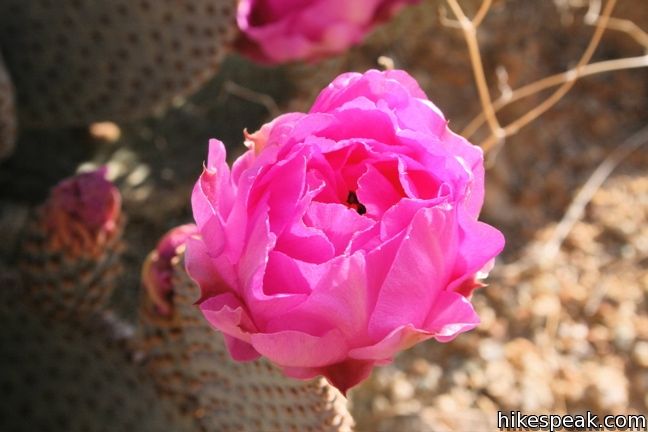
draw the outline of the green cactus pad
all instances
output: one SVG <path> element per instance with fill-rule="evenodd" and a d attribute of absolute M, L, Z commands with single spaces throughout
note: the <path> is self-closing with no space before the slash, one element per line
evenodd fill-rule
<path fill-rule="evenodd" d="M 2 327 L 0 338 L 3 354 L 0 358 L 0 388 L 3 394 L 0 406 L 0 430 L 8 432 L 51 431 L 55 432 L 172 431 L 191 431 L 189 420 L 181 416 L 178 409 L 159 397 L 155 389 L 129 357 L 114 333 L 115 324 L 98 319 L 86 321 L 83 326 L 59 321 L 53 322 L 25 303 L 21 290 L 5 286 L 0 292 L 0 320 Z"/>
<path fill-rule="evenodd" d="M 348 410 L 346 398 L 323 379 L 301 381 L 285 377 L 280 370 L 265 359 L 242 363 L 231 360 L 221 334 L 210 327 L 195 304 L 199 296 L 199 288 L 187 275 L 179 256 L 176 262 L 173 280 L 172 314 L 168 316 L 159 315 L 154 305 L 144 297 L 141 303 L 138 344 L 143 356 L 144 365 L 157 383 L 159 392 L 194 416 L 202 431 L 335 431 L 350 431 L 354 422 Z"/>
<path fill-rule="evenodd" d="M 175 98 L 186 96 L 195 90 L 215 73 L 235 34 L 235 0 L 144 0 L 140 1 L 48 0 L 7 0 L 0 2 L 0 44 L 16 90 L 21 121 L 28 125 L 53 126 L 80 125 L 103 120 L 123 121 L 145 116 L 169 106 Z"/>

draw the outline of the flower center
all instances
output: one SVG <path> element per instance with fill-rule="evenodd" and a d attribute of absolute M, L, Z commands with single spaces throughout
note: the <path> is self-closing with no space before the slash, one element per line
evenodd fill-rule
<path fill-rule="evenodd" d="M 347 198 L 347 203 L 349 207 L 355 209 L 360 215 L 364 215 L 366 212 L 366 207 L 361 203 L 360 203 L 358 199 L 355 191 L 349 191 Z"/>

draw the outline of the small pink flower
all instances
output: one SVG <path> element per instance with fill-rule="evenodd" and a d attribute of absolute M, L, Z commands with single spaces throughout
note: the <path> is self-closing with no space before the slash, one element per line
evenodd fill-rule
<path fill-rule="evenodd" d="M 231 355 L 238 360 L 250 360 L 262 355 L 282 367 L 287 375 L 303 379 L 324 375 L 343 392 L 366 378 L 374 365 L 388 364 L 398 352 L 431 337 L 443 343 L 474 327 L 480 322 L 468 298 L 482 269 L 487 270 L 505 243 L 500 231 L 477 220 L 484 197 L 484 172 L 482 150 L 450 131 L 440 110 L 429 100 L 413 78 L 403 71 L 372 72 L 343 74 L 322 91 L 309 113 L 284 114 L 246 138 L 250 149 L 228 168 L 223 143 L 211 140 L 207 165 L 192 194 L 193 211 L 201 236 L 187 240 L 187 271 L 202 289 L 200 307 L 210 324 L 224 333 Z"/>
<path fill-rule="evenodd" d="M 239 47 L 241 51 L 256 60 L 268 63 L 278 63 L 295 60 L 313 60 L 342 52 L 354 44 L 359 43 L 367 32 L 373 28 L 375 24 L 389 18 L 406 4 L 414 4 L 421 0 L 362 0 L 358 1 L 338 0 L 240 0 L 238 8 L 237 19 L 242 35 L 239 41 Z"/>
<path fill-rule="evenodd" d="M 173 269 L 175 262 L 182 251 L 188 238 L 198 232 L 197 228 L 193 223 L 176 227 L 167 232 L 158 243 L 155 249 L 147 258 L 142 271 L 142 278 L 143 284 L 152 303 L 160 315 L 167 316 L 172 313 L 170 297 L 173 295 L 172 289 L 173 283 L 172 284 Z"/>

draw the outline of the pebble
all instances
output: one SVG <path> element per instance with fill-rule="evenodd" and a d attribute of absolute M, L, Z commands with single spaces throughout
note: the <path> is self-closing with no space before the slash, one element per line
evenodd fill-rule
<path fill-rule="evenodd" d="M 635 344 L 633 352 L 633 357 L 639 366 L 646 368 L 648 368 L 648 341 L 640 341 Z"/>

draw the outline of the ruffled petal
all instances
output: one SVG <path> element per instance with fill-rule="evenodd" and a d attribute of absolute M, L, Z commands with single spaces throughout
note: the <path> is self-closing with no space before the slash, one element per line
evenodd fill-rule
<path fill-rule="evenodd" d="M 392 108 L 407 105 L 412 96 L 426 98 L 424 93 L 415 81 L 405 73 L 401 71 L 389 71 L 384 73 L 376 70 L 370 70 L 363 74 L 355 73 L 342 74 L 338 77 L 321 92 L 312 107 L 309 113 L 330 112 L 337 108 L 342 106 L 348 101 L 363 97 L 375 102 L 381 100 L 386 102 Z"/>
<path fill-rule="evenodd" d="M 440 342 L 447 342 L 453 339 L 459 334 L 472 329 L 478 325 L 480 321 L 472 306 L 466 298 L 454 292 L 441 291 L 435 300 L 428 316 L 422 326 L 418 328 L 410 324 L 404 325 L 395 329 L 384 338 L 375 344 L 368 346 L 349 350 L 349 357 L 360 360 L 367 360 L 381 363 L 390 362 L 397 353 L 407 349 L 427 339 L 434 338 Z"/>
<path fill-rule="evenodd" d="M 215 259 L 210 256 L 210 253 L 203 240 L 196 237 L 189 237 L 186 242 L 185 263 L 186 270 L 189 276 L 198 284 L 201 289 L 201 298 L 205 298 L 211 295 L 221 294 L 234 289 L 237 285 L 233 266 L 222 257 Z"/>
<path fill-rule="evenodd" d="M 346 106 L 342 109 L 335 109 L 333 112 L 335 119 L 328 127 L 320 131 L 321 136 L 337 141 L 348 139 L 358 140 L 365 139 L 371 139 L 387 144 L 396 143 L 396 126 L 388 112 L 384 112 L 377 109 L 375 104 L 365 98 L 354 100 L 354 104 L 350 106 Z M 365 103 L 358 103 L 363 100 Z"/>
<path fill-rule="evenodd" d="M 469 181 L 465 184 L 463 193 L 466 207 L 469 213 L 476 219 L 479 214 L 484 201 L 485 187 L 485 172 L 482 149 L 469 143 L 466 139 L 446 129 L 441 141 L 447 146 L 449 150 L 461 164 L 466 171 L 470 173 Z"/>
<path fill-rule="evenodd" d="M 433 333 L 417 328 L 410 324 L 397 328 L 376 344 L 369 346 L 353 349 L 349 351 L 349 357 L 354 359 L 371 361 L 376 362 L 390 362 L 397 353 L 427 339 L 434 337 Z"/>
<path fill-rule="evenodd" d="M 457 246 L 458 225 L 454 211 L 437 208 L 426 208 L 418 211 L 412 220 L 407 232 L 401 243 L 379 292 L 377 301 L 368 325 L 369 337 L 376 339 L 383 338 L 394 329 L 411 323 L 416 329 L 421 327 L 438 293 L 444 289 L 448 283 Z"/>
<path fill-rule="evenodd" d="M 299 221 L 294 224 L 278 238 L 275 250 L 283 253 L 297 260 L 313 263 L 323 263 L 331 259 L 335 256 L 335 249 L 332 243 L 323 232 L 319 229 L 306 226 L 303 221 Z"/>
<path fill-rule="evenodd" d="M 344 338 L 339 330 L 332 330 L 320 336 L 314 336 L 298 331 L 289 330 L 275 333 L 257 333 L 250 336 L 252 346 L 260 353 L 272 361 L 285 367 L 315 367 L 324 366 L 342 361 L 345 357 L 348 349 Z"/>
<path fill-rule="evenodd" d="M 313 202 L 309 207 L 304 217 L 305 224 L 310 227 L 315 227 L 324 234 L 334 249 L 334 255 L 340 255 L 347 247 L 352 236 L 357 233 L 365 230 L 374 224 L 374 220 L 362 216 L 356 210 L 341 204 Z"/>
<path fill-rule="evenodd" d="M 398 203 L 400 199 L 404 197 L 404 192 L 400 184 L 398 177 L 398 169 L 395 162 L 390 162 L 370 164 L 365 172 L 358 181 L 358 186 L 357 195 L 360 202 L 365 206 L 368 216 L 372 216 L 378 218 L 382 216 L 389 208 Z"/>
<path fill-rule="evenodd" d="M 224 334 L 223 337 L 229 353 L 233 360 L 240 361 L 252 361 L 257 359 L 262 356 L 256 351 L 252 345 L 246 342 L 239 339 L 226 334 Z"/>
<path fill-rule="evenodd" d="M 505 244 L 505 240 L 503 234 L 493 227 L 485 223 L 475 220 L 465 211 L 459 212 L 460 238 L 460 243 L 459 250 L 452 274 L 452 278 L 449 286 L 449 290 L 456 290 L 461 287 L 464 282 L 475 277 L 476 274 L 489 264 L 491 260 L 503 250 Z M 463 294 L 471 294 L 469 290 Z"/>
<path fill-rule="evenodd" d="M 265 324 L 264 331 L 275 332 L 288 329 L 301 331 L 313 334 L 324 334 L 334 329 L 338 330 L 345 336 L 345 340 L 352 344 L 366 337 L 366 324 L 368 316 L 368 309 L 367 274 L 364 255 L 358 253 L 348 257 L 343 256 L 321 265 L 311 265 L 304 263 L 299 263 L 300 273 L 309 282 L 311 291 L 307 299 L 291 310 L 285 313 L 277 313 Z"/>
<path fill-rule="evenodd" d="M 479 318 L 472 305 L 465 297 L 457 293 L 446 291 L 442 291 L 435 300 L 422 328 L 431 333 L 438 342 L 447 342 L 453 339 L 461 333 L 471 330 L 477 326 L 480 322 Z"/>
<path fill-rule="evenodd" d="M 207 321 L 215 328 L 223 332 L 228 349 L 233 359 L 238 360 L 251 360 L 259 356 L 251 347 L 251 332 L 255 331 L 254 325 L 239 299 L 230 293 L 223 294 L 211 297 L 200 304 L 200 308 Z"/>
<path fill-rule="evenodd" d="M 209 151 L 207 164 L 199 180 L 195 186 L 192 195 L 192 206 L 196 223 L 200 227 L 215 214 L 226 217 L 229 213 L 233 203 L 234 195 L 230 179 L 230 169 L 226 162 L 226 151 L 222 142 L 218 140 L 212 139 L 209 143 Z"/>

